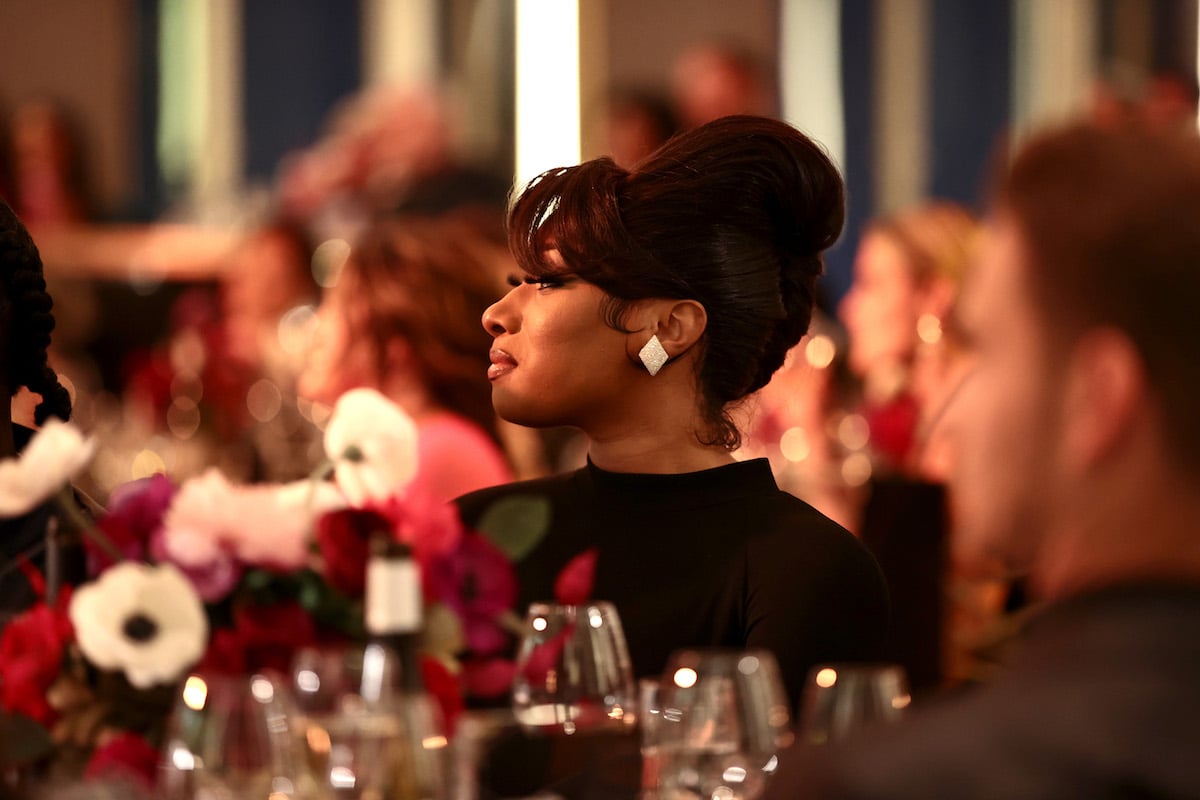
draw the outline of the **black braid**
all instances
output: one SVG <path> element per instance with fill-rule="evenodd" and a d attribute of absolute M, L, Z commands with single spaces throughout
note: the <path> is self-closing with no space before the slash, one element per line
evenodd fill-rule
<path fill-rule="evenodd" d="M 9 206 L 0 199 L 0 286 L 3 290 L 0 305 L 0 343 L 3 347 L 0 357 L 6 388 L 13 393 L 22 386 L 41 396 L 42 400 L 35 412 L 35 421 L 40 425 L 53 415 L 67 421 L 71 413 L 71 399 L 48 362 L 47 353 L 55 323 L 52 311 L 52 299 L 47 292 L 39 253 L 27 230 Z"/>

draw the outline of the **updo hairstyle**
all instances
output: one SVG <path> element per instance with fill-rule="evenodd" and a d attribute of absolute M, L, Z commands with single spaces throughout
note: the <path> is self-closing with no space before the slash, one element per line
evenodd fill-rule
<path fill-rule="evenodd" d="M 709 430 L 699 433 L 700 442 L 737 449 L 741 437 L 726 408 L 764 386 L 808 329 L 814 304 L 815 282 L 823 271 L 822 253 L 838 239 L 844 222 L 844 186 L 840 174 L 820 146 L 788 124 L 767 118 L 731 115 L 677 135 L 628 172 L 606 157 L 549 171 L 534 179 L 509 209 L 509 244 L 520 267 L 532 275 L 545 276 L 565 271 L 546 255 L 557 248 L 567 271 L 603 289 L 608 295 L 603 311 L 606 324 L 624 332 L 623 317 L 634 301 L 653 298 L 695 300 L 704 306 L 708 318 L 697 377 Z"/>
<path fill-rule="evenodd" d="M 39 253 L 27 230 L 10 207 L 0 199 L 0 360 L 6 389 L 13 394 L 22 386 L 41 396 L 42 400 L 35 410 L 35 421 L 40 426 L 52 415 L 66 421 L 71 416 L 71 402 L 69 395 L 48 363 L 47 353 L 55 323 L 52 311 L 52 299 L 47 292 Z"/>

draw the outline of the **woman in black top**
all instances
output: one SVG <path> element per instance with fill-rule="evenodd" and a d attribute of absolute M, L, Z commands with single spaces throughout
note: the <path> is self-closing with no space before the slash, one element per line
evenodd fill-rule
<path fill-rule="evenodd" d="M 741 439 L 728 411 L 764 385 L 808 328 L 823 252 L 838 238 L 844 219 L 844 188 L 839 173 L 818 145 L 783 122 L 753 117 L 728 117 L 678 135 L 629 172 L 606 158 L 542 174 L 517 198 L 509 214 L 509 243 L 522 270 L 508 295 L 487 310 L 482 323 L 494 338 L 489 375 L 495 409 L 505 420 L 536 427 L 574 425 L 589 437 L 588 465 L 577 472 L 475 492 L 458 500 L 466 523 L 475 525 L 499 499 L 528 495 L 550 501 L 549 532 L 517 567 L 523 601 L 549 598 L 561 566 L 590 546 L 599 549 L 594 597 L 615 602 L 624 624 L 637 675 L 658 674 L 671 650 L 685 646 L 763 647 L 775 652 L 794 701 L 809 666 L 820 661 L 875 658 L 885 633 L 887 606 L 884 585 L 872 558 L 853 536 L 800 500 L 778 490 L 765 459 L 738 463 L 732 454 Z"/>

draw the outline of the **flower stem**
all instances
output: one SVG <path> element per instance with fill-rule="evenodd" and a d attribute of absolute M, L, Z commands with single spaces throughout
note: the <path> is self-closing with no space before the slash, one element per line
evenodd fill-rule
<path fill-rule="evenodd" d="M 124 554 L 114 545 L 112 541 L 97 528 L 93 520 L 84 515 L 76 503 L 71 489 L 68 485 L 59 490 L 57 497 L 57 503 L 71 523 L 86 537 L 94 543 L 115 563 L 119 563 L 125 560 Z"/>

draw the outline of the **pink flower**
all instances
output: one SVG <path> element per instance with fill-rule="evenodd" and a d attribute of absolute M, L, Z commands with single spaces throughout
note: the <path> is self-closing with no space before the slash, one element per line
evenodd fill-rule
<path fill-rule="evenodd" d="M 315 515 L 344 503 L 333 487 L 322 483 L 300 482 L 284 485 L 233 486 L 217 469 L 210 469 L 202 475 L 183 484 L 166 515 L 162 537 L 162 554 L 194 577 L 207 578 L 196 586 L 205 599 L 211 601 L 223 596 L 218 589 L 230 590 L 221 579 L 238 572 L 234 560 L 285 571 L 297 569 L 304 565 L 308 556 L 309 535 Z"/>
<path fill-rule="evenodd" d="M 110 495 L 107 514 L 97 523 L 99 530 L 130 560 L 144 560 L 150 553 L 152 539 L 160 532 L 164 516 L 175 493 L 175 487 L 165 475 L 157 474 L 151 477 L 133 481 L 117 487 Z M 91 563 L 91 573 L 98 573 L 114 562 L 105 551 L 96 545 L 91 537 L 84 537 L 83 542 Z"/>
<path fill-rule="evenodd" d="M 509 636 L 496 620 L 500 615 L 511 610 L 517 599 L 517 582 L 511 565 L 504 553 L 483 536 L 472 533 L 463 536 L 457 549 L 448 555 L 430 562 L 425 572 L 428 593 L 451 608 L 461 620 L 468 646 L 474 654 L 487 655 L 501 651 L 508 645 Z"/>
<path fill-rule="evenodd" d="M 46 700 L 46 692 L 58 676 L 65 646 L 72 638 L 72 627 L 65 610 L 71 596 L 68 586 L 59 596 L 58 604 L 54 607 L 38 603 L 8 623 L 0 637 L 0 706 L 7 712 L 21 714 L 47 726 L 54 721 L 56 714 Z"/>

